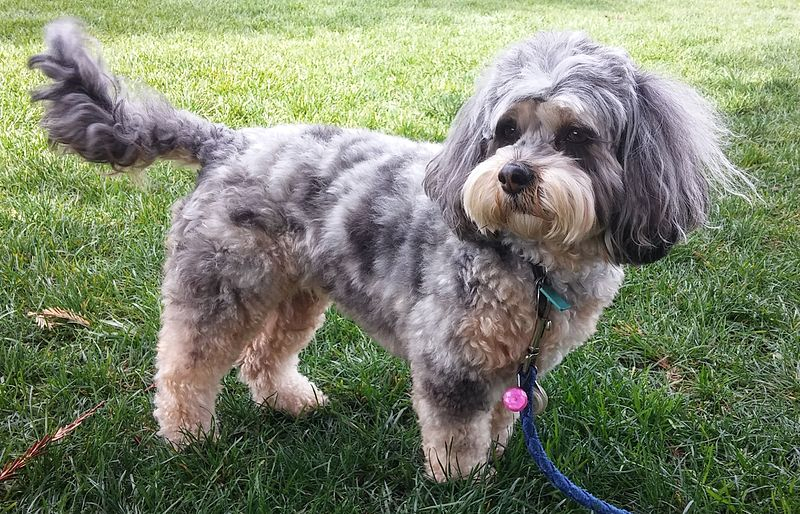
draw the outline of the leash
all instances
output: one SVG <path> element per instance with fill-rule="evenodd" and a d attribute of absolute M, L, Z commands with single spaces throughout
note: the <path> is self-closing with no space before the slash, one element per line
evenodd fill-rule
<path fill-rule="evenodd" d="M 538 434 L 534 421 L 535 415 L 543 412 L 547 405 L 548 399 L 544 390 L 538 382 L 535 362 L 539 349 L 539 344 L 546 330 L 550 328 L 549 314 L 551 305 L 563 312 L 572 306 L 554 290 L 545 283 L 545 273 L 540 273 L 537 279 L 537 310 L 538 318 L 531 344 L 518 372 L 518 386 L 509 388 L 503 395 L 503 404 L 510 410 L 521 413 L 521 423 L 527 449 L 537 465 L 550 482 L 569 498 L 597 514 L 631 514 L 630 512 L 619 508 L 597 498 L 572 482 L 556 467 L 546 454 Z"/>
<path fill-rule="evenodd" d="M 575 484 L 559 470 L 555 466 L 546 453 L 543 447 L 534 422 L 534 402 L 530 402 L 530 405 L 521 412 L 521 422 L 527 449 L 542 472 L 554 486 L 560 490 L 563 494 L 576 502 L 598 514 L 630 514 L 630 512 L 612 505 L 594 496 Z M 535 398 L 537 388 L 541 388 L 536 379 L 536 368 L 532 367 L 527 376 L 519 378 L 532 398 Z"/>

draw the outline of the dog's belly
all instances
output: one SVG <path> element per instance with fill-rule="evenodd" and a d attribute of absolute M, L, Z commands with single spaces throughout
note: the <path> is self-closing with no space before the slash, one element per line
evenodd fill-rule
<path fill-rule="evenodd" d="M 409 360 L 408 346 L 408 342 L 402 339 L 396 329 L 397 322 L 375 313 L 366 313 L 355 305 L 347 298 L 344 302 L 338 302 L 334 301 L 334 307 L 341 313 L 356 323 L 368 336 L 393 355 L 404 360 Z"/>

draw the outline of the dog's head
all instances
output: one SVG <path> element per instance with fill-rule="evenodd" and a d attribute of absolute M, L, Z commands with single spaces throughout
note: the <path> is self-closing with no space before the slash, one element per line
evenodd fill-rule
<path fill-rule="evenodd" d="M 639 70 L 624 51 L 598 45 L 579 33 L 544 33 L 506 50 L 485 73 L 476 92 L 460 110 L 440 153 L 429 163 L 424 183 L 427 194 L 440 204 L 446 220 L 461 238 L 483 238 L 504 235 L 570 248 L 594 240 L 612 262 L 642 264 L 660 259 L 686 234 L 706 221 L 711 182 L 729 189 L 748 179 L 729 162 L 720 148 L 720 137 L 724 132 L 713 109 L 690 88 Z"/>

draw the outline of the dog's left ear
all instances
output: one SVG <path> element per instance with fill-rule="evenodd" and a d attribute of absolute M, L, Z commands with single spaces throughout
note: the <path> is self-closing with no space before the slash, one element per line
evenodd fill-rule
<path fill-rule="evenodd" d="M 428 163 L 423 184 L 426 194 L 440 206 L 445 221 L 460 238 L 465 239 L 477 237 L 478 233 L 477 228 L 464 210 L 462 197 L 464 185 L 472 169 L 486 158 L 487 142 L 484 136 L 486 115 L 484 111 L 483 93 L 479 90 L 460 109 L 440 152 Z"/>
<path fill-rule="evenodd" d="M 605 239 L 611 257 L 616 263 L 643 264 L 653 262 L 667 255 L 672 246 L 683 239 L 692 230 L 705 223 L 708 211 L 710 182 L 718 182 L 726 189 L 745 176 L 729 162 L 721 148 L 721 137 L 725 132 L 713 108 L 689 87 L 637 70 L 634 102 L 630 107 L 626 127 L 618 148 L 617 157 L 622 167 L 623 192 L 616 211 L 611 214 Z"/>

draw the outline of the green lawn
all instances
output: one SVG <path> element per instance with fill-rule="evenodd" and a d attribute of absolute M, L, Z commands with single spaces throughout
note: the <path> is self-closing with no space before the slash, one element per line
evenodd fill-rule
<path fill-rule="evenodd" d="M 30 104 L 26 93 L 43 79 L 25 68 L 26 57 L 42 49 L 41 26 L 63 13 L 81 17 L 103 44 L 110 68 L 154 86 L 179 106 L 236 127 L 302 121 L 362 126 L 424 140 L 441 140 L 481 66 L 499 49 L 540 29 L 582 29 L 604 43 L 625 47 L 641 65 L 687 81 L 715 101 L 737 135 L 729 155 L 757 179 L 760 201 L 724 200 L 712 219 L 719 228 L 700 232 L 658 264 L 630 271 L 618 299 L 601 320 L 597 336 L 546 379 L 551 405 L 539 421 L 549 454 L 574 479 L 605 499 L 639 512 L 800 512 L 800 30 L 800 11 L 795 0 L 769 1 L 543 2 L 388 0 L 372 3 L 251 0 L 53 2 L 44 0 L 0 0 L 0 466 L 103 399 L 107 406 L 0 487 L 0 512 L 414 512 L 582 512 L 542 479 L 517 436 L 491 481 L 435 485 L 423 479 L 419 434 L 410 404 L 408 369 L 334 312 L 304 355 L 304 369 L 331 397 L 331 405 L 301 421 L 257 408 L 231 373 L 219 403 L 221 439 L 175 453 L 154 435 L 150 385 L 159 312 L 158 290 L 169 204 L 192 188 L 193 172 L 155 165 L 147 190 L 102 175 L 105 169 L 51 153 L 37 124 L 41 108 Z M 92 321 L 90 329 L 69 324 L 43 331 L 25 313 L 49 307 L 69 308 Z"/>

